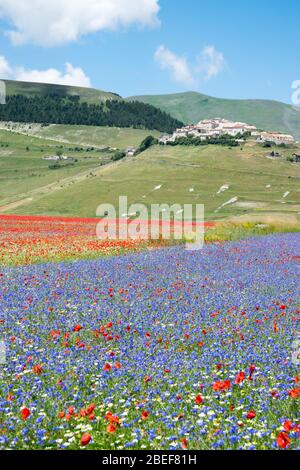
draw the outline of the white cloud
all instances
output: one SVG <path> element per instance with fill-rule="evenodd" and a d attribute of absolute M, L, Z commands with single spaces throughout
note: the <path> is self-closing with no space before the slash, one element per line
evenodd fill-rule
<path fill-rule="evenodd" d="M 211 45 L 203 48 L 198 60 L 198 65 L 197 69 L 201 74 L 201 72 L 205 74 L 205 79 L 208 80 L 220 74 L 223 70 L 226 64 L 224 56 L 222 52 L 217 51 L 213 45 Z"/>
<path fill-rule="evenodd" d="M 75 67 L 70 63 L 65 63 L 65 71 L 63 72 L 53 68 L 46 70 L 27 70 L 23 68 L 16 68 L 15 78 L 16 80 L 38 82 L 56 84 L 69 85 L 87 87 L 91 87 L 91 80 L 80 67 Z"/>
<path fill-rule="evenodd" d="M 10 77 L 12 74 L 12 70 L 9 64 L 4 56 L 0 56 L 0 79 L 3 78 L 10 78 Z"/>
<path fill-rule="evenodd" d="M 49 1 L 41 0 L 0 0 L 0 16 L 7 19 L 15 28 L 7 32 L 12 42 L 16 45 L 27 43 L 33 43 L 46 46 L 58 45 L 78 40 L 82 36 L 104 30 L 112 30 L 133 25 L 153 26 L 158 24 L 159 0 L 53 0 Z"/>
<path fill-rule="evenodd" d="M 26 69 L 23 67 L 11 67 L 5 57 L 0 56 L 0 79 L 12 79 L 22 81 L 37 82 L 54 84 L 69 85 L 87 87 L 91 87 L 92 85 L 90 79 L 80 67 L 75 67 L 70 63 L 65 63 L 65 70 L 63 71 L 53 68 L 45 70 L 34 70 Z"/>
<path fill-rule="evenodd" d="M 186 86 L 195 85 L 199 85 L 199 81 L 208 80 L 220 74 L 226 66 L 226 62 L 223 53 L 216 50 L 215 46 L 207 46 L 202 49 L 197 61 L 197 66 L 191 66 L 185 57 L 180 57 L 168 49 L 163 45 L 158 47 L 155 53 L 155 59 L 163 70 L 169 70 L 172 80 L 173 80 Z"/>
<path fill-rule="evenodd" d="M 171 74 L 171 78 L 175 81 L 184 85 L 193 85 L 195 81 L 191 70 L 188 64 L 186 58 L 178 56 L 165 47 L 166 46 L 161 45 L 155 52 L 155 59 L 163 70 L 168 70 Z"/>

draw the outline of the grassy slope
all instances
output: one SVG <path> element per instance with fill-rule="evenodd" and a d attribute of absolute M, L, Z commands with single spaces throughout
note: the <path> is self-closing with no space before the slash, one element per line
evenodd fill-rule
<path fill-rule="evenodd" d="M 0 129 L 0 206 L 18 200 L 22 194 L 42 187 L 77 175 L 86 170 L 99 168 L 100 164 L 109 163 L 112 154 L 108 152 L 91 151 L 87 152 L 84 146 L 115 147 L 122 149 L 132 145 L 137 147 L 145 137 L 149 135 L 150 131 L 131 129 L 104 128 L 81 126 L 50 126 L 46 128 L 33 125 L 30 132 L 37 135 L 25 135 Z M 75 158 L 79 161 L 73 166 L 65 167 L 58 170 L 50 170 L 48 161 L 43 160 L 43 156 L 55 154 L 57 150 L 62 150 L 64 154 Z M 74 151 L 74 146 L 83 146 L 84 150 L 79 152 Z M 69 144 L 62 144 L 61 140 L 69 141 Z M 160 133 L 150 132 L 155 136 Z"/>
<path fill-rule="evenodd" d="M 269 130 L 276 130 L 293 134 L 296 138 L 300 139 L 300 109 L 280 102 L 264 100 L 234 100 L 214 98 L 194 92 L 188 92 L 186 93 L 165 95 L 149 96 L 141 96 L 128 98 L 128 100 L 135 99 L 155 106 L 169 113 L 174 117 L 186 123 L 194 123 L 206 118 L 222 117 L 230 119 L 243 121 L 255 125 L 259 128 Z"/>
<path fill-rule="evenodd" d="M 31 130 L 27 133 L 45 138 L 54 139 L 60 141 L 66 141 L 78 145 L 83 145 L 108 146 L 122 149 L 131 146 L 137 147 L 141 143 L 143 139 L 149 135 L 158 137 L 162 134 L 157 131 L 142 130 L 138 129 L 126 128 L 97 127 L 93 126 L 54 125 L 56 124 L 45 127 L 37 127 L 33 125 Z"/>
<path fill-rule="evenodd" d="M 61 148 L 62 143 L 49 140 L 25 136 L 1 130 L 0 131 L 0 206 L 19 199 L 20 195 L 29 191 L 60 180 L 64 178 L 74 176 L 82 171 L 98 167 L 102 163 L 109 161 L 111 155 L 99 151 L 89 152 L 84 151 L 80 152 L 75 152 L 70 146 L 66 145 Z M 75 158 L 79 161 L 75 165 L 62 168 L 58 170 L 50 170 L 48 161 L 43 160 L 43 156 L 51 155 L 55 154 L 57 150 L 62 150 L 64 154 Z M 29 150 L 25 150 L 28 146 Z"/>
<path fill-rule="evenodd" d="M 42 94 L 56 93 L 64 95 L 79 95 L 82 102 L 86 102 L 92 104 L 98 103 L 104 100 L 110 99 L 119 100 L 120 96 L 116 94 L 108 92 L 98 90 L 90 88 L 76 87 L 72 86 L 54 85 L 41 83 L 23 82 L 18 81 L 4 80 L 6 82 L 7 92 L 8 95 L 20 94 L 24 95 L 31 96 Z"/>
<path fill-rule="evenodd" d="M 246 214 L 287 213 L 297 215 L 300 210 L 300 166 L 283 161 L 266 159 L 267 150 L 249 144 L 242 150 L 238 148 L 233 149 L 211 146 L 198 148 L 166 147 L 154 147 L 139 156 L 100 170 L 102 174 L 87 183 L 81 182 L 69 188 L 36 199 L 29 204 L 19 207 L 15 212 L 25 214 L 41 214 L 87 216 L 94 216 L 97 206 L 102 203 L 112 203 L 117 205 L 119 195 L 128 195 L 129 203 L 142 202 L 148 205 L 152 203 L 204 203 L 207 217 L 211 219 L 217 219 Z M 239 200 L 237 204 L 227 206 L 215 213 L 215 210 L 230 199 L 237 196 Z M 228 184 L 230 189 L 220 194 L 216 194 L 223 184 Z M 290 195 L 283 200 L 283 195 L 290 190 Z M 153 191 L 157 185 L 162 185 L 161 190 Z M 189 192 L 192 187 L 195 192 Z"/>

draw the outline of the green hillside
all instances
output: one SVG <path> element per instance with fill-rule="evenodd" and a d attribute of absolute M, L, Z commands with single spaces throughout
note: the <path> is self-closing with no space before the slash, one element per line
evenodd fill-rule
<path fill-rule="evenodd" d="M 35 124 L 10 123 L 5 127 L 18 133 L 22 133 L 29 136 L 35 136 L 64 143 L 71 143 L 75 145 L 83 145 L 99 147 L 111 147 L 119 149 L 125 149 L 130 146 L 137 148 L 140 144 L 147 136 L 152 135 L 158 139 L 161 135 L 160 131 L 129 128 L 121 128 L 100 126 L 61 125 L 53 124 L 46 126 Z"/>
<path fill-rule="evenodd" d="M 6 81 L 8 93 L 5 106 L 0 106 L 0 121 L 13 122 L 97 126 L 115 127 L 157 130 L 164 133 L 171 133 L 178 127 L 182 127 L 183 123 L 175 119 L 168 114 L 153 106 L 137 101 L 131 102 L 124 100 L 120 96 L 91 89 L 71 87 L 56 85 L 38 84 Z"/>
<path fill-rule="evenodd" d="M 136 157 L 131 157 L 115 163 L 110 163 L 93 171 L 93 177 L 73 178 L 50 187 L 42 187 L 37 191 L 24 193 L 24 184 L 22 180 L 18 181 L 12 165 L 10 175 L 5 168 L 6 185 L 11 179 L 11 185 L 14 189 L 15 195 L 14 200 L 22 203 L 5 209 L 7 213 L 81 216 L 95 216 L 98 205 L 105 203 L 111 203 L 117 206 L 119 195 L 127 195 L 129 204 L 136 203 L 145 203 L 149 208 L 152 203 L 184 204 L 189 203 L 205 204 L 206 218 L 214 220 L 240 215 L 290 214 L 297 218 L 300 211 L 300 165 L 291 163 L 285 160 L 292 150 L 284 149 L 282 158 L 273 159 L 268 158 L 269 150 L 250 142 L 243 148 L 230 148 L 210 145 L 202 147 L 184 147 L 155 146 Z M 16 195 L 18 183 L 23 194 Z"/>
<path fill-rule="evenodd" d="M 59 126 L 53 125 L 46 127 L 35 125 L 25 125 L 15 124 L 10 126 L 11 130 L 0 129 L 0 213 L 4 205 L 13 204 L 7 208 L 9 212 L 14 212 L 16 202 L 25 198 L 34 198 L 55 190 L 69 187 L 83 180 L 88 185 L 90 179 L 94 178 L 102 167 L 111 163 L 111 159 L 115 152 L 107 147 L 125 149 L 129 146 L 138 147 L 149 133 L 157 137 L 160 133 L 136 129 L 124 129 L 87 126 Z M 50 162 L 44 157 L 53 156 L 58 152 L 75 160 L 69 164 L 62 163 L 60 168 L 54 170 L 49 168 Z"/>
<path fill-rule="evenodd" d="M 6 84 L 7 92 L 8 96 L 15 95 L 23 95 L 30 97 L 53 94 L 63 96 L 61 97 L 74 96 L 79 96 L 81 102 L 85 102 L 89 104 L 98 104 L 109 99 L 114 100 L 120 100 L 121 98 L 118 94 L 98 90 L 91 88 L 87 88 L 71 86 L 58 85 L 39 83 L 26 82 L 7 80 L 3 80 Z"/>
<path fill-rule="evenodd" d="M 300 140 L 300 108 L 294 107 L 280 102 L 264 100 L 239 100 L 221 99 L 208 96 L 194 92 L 181 93 L 181 94 L 138 96 L 127 98 L 129 101 L 136 100 L 153 105 L 170 114 L 175 118 L 180 120 L 185 123 L 195 123 L 203 119 L 219 117 L 246 122 L 256 126 L 260 129 L 269 130 L 273 130 L 290 133 Z"/>

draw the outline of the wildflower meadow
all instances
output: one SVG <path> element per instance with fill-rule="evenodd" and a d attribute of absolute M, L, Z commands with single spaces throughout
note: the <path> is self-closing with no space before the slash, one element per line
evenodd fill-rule
<path fill-rule="evenodd" d="M 0 336 L 6 345 L 6 359 L 0 366 L 1 385 L 0 398 L 0 449 L 103 449 L 107 450 L 130 449 L 202 450 L 221 449 L 270 449 L 287 450 L 300 448 L 300 401 L 299 366 L 292 360 L 294 339 L 300 327 L 299 282 L 299 233 L 252 238 L 235 242 L 208 244 L 201 251 L 189 252 L 182 246 L 113 253 L 108 257 L 87 260 L 31 263 L 30 252 L 27 263 L 2 263 L 0 270 Z"/>

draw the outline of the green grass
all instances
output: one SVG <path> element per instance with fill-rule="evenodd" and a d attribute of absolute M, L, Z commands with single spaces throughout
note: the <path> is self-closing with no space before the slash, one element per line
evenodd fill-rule
<path fill-rule="evenodd" d="M 144 130 L 140 129 L 126 128 L 99 127 L 93 126 L 60 125 L 55 124 L 45 127 L 37 126 L 33 124 L 31 129 L 27 130 L 28 134 L 30 134 L 48 139 L 54 139 L 58 141 L 66 141 L 74 144 L 75 145 L 91 145 L 107 147 L 107 146 L 114 147 L 121 149 L 125 148 L 129 146 L 138 147 L 141 142 L 149 135 L 158 137 L 162 134 L 157 131 Z"/>
<path fill-rule="evenodd" d="M 203 119 L 219 117 L 246 122 L 262 129 L 279 131 L 290 133 L 300 140 L 300 109 L 286 104 L 275 101 L 263 100 L 240 100 L 220 99 L 193 92 L 186 93 L 165 95 L 140 96 L 128 98 L 128 100 L 138 100 L 155 106 L 166 112 L 185 123 L 195 123 Z"/>
<path fill-rule="evenodd" d="M 62 96 L 77 95 L 80 97 L 80 101 L 91 104 L 95 104 L 108 99 L 118 100 L 122 98 L 114 93 L 98 90 L 91 88 L 87 88 L 71 86 L 57 85 L 41 83 L 25 82 L 8 80 L 4 80 L 6 84 L 8 95 L 14 95 L 19 94 L 29 96 L 33 96 L 43 94 L 59 94 Z"/>
<path fill-rule="evenodd" d="M 285 222 L 285 223 L 275 220 L 268 222 L 268 218 L 262 216 L 260 222 L 250 222 L 252 221 L 244 222 L 240 221 L 219 223 L 214 226 L 208 228 L 205 234 L 205 239 L 206 243 L 232 241 L 255 236 L 263 236 L 275 233 L 285 233 L 300 232 L 300 220 L 292 219 L 292 218 L 285 220 L 284 215 L 282 218 Z"/>
<path fill-rule="evenodd" d="M 86 149 L 76 153 L 71 145 L 63 145 L 59 142 L 27 136 L 0 130 L 0 206 L 14 201 L 26 196 L 27 193 L 50 184 L 57 183 L 66 178 L 74 177 L 81 172 L 96 168 L 110 161 L 111 153 L 107 152 L 91 151 L 87 152 Z M 57 170 L 49 170 L 50 161 L 43 160 L 43 157 L 56 154 L 59 149 L 64 154 L 78 160 L 74 165 L 63 167 Z"/>
<path fill-rule="evenodd" d="M 37 214 L 87 216 L 95 216 L 96 208 L 103 203 L 111 203 L 117 206 L 119 195 L 127 195 L 129 204 L 139 202 L 149 206 L 154 203 L 182 204 L 189 203 L 205 204 L 206 218 L 212 220 L 220 220 L 232 217 L 253 214 L 288 214 L 297 217 L 300 210 L 300 165 L 290 163 L 285 160 L 272 160 L 267 158 L 268 150 L 250 143 L 244 149 L 238 148 L 231 149 L 217 146 L 193 147 L 169 147 L 155 146 L 137 157 L 100 169 L 98 176 L 87 182 L 80 182 L 64 189 L 36 198 L 30 203 L 19 207 L 15 212 L 23 214 Z M 234 197 L 238 197 L 237 203 L 221 207 L 225 203 Z M 229 189 L 217 195 L 220 188 L 228 184 Z M 162 185 L 161 189 L 154 191 L 155 186 Z M 287 156 L 292 150 L 283 150 Z M 288 196 L 283 198 L 288 191 Z"/>
<path fill-rule="evenodd" d="M 160 133 L 141 130 L 82 126 L 55 126 L 43 127 L 32 124 L 30 130 L 26 124 L 26 129 L 21 127 L 20 130 L 29 134 L 25 135 L 21 133 L 0 130 L 0 206 L 17 201 L 20 199 L 33 196 L 32 192 L 39 191 L 39 196 L 48 193 L 47 185 L 65 186 L 70 187 L 83 172 L 99 170 L 100 166 L 110 162 L 113 153 L 109 151 L 100 151 L 99 148 L 113 147 L 122 149 L 131 146 L 137 147 L 150 132 L 157 137 Z M 50 161 L 43 160 L 43 157 L 56 154 L 59 149 L 66 155 L 78 160 L 73 166 L 66 166 L 57 170 L 49 170 Z M 74 151 L 77 146 L 81 151 Z M 86 151 L 94 146 L 94 150 Z"/>

